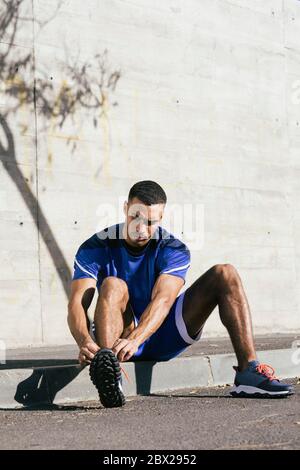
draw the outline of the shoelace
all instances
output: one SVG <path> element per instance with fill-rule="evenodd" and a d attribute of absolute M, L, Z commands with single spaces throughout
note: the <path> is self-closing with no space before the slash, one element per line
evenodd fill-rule
<path fill-rule="evenodd" d="M 265 375 L 269 380 L 280 380 L 275 376 L 275 372 L 274 370 L 271 366 L 261 363 L 263 364 L 259 364 L 256 368 L 256 371 L 261 374 Z"/>
<path fill-rule="evenodd" d="M 130 384 L 131 382 L 131 381 L 128 375 L 124 369 L 123 369 L 121 365 L 120 364 L 120 368 L 125 377 Z"/>

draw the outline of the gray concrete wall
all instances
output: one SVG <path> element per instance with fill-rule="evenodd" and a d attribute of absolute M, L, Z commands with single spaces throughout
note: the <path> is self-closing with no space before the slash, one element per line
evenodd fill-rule
<path fill-rule="evenodd" d="M 193 250 L 187 285 L 215 263 L 234 263 L 242 277 L 252 310 L 255 333 L 300 331 L 300 165 L 299 160 L 300 120 L 300 3 L 296 0 L 189 0 L 185 2 L 173 0 L 90 0 L 83 5 L 81 0 L 64 1 L 57 6 L 54 0 L 23 0 L 16 9 L 17 22 L 10 18 L 3 3 L 1 7 L 9 24 L 0 34 L 1 81 L 0 104 L 1 125 L 0 218 L 0 337 L 10 346 L 72 342 L 66 323 L 66 305 L 74 254 L 79 244 L 107 222 L 99 214 L 100 203 L 111 203 L 117 206 L 120 195 L 125 197 L 130 186 L 139 179 L 154 179 L 164 186 L 171 203 L 202 203 L 204 207 L 204 243 L 201 250 Z M 215 310 L 206 328 L 206 335 L 226 334 Z"/>

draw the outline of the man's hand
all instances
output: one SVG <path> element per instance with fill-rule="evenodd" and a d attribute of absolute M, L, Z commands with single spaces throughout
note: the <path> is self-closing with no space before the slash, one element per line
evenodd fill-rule
<path fill-rule="evenodd" d="M 129 360 L 134 354 L 138 349 L 139 345 L 139 343 L 135 340 L 130 340 L 122 338 L 121 338 L 117 340 L 116 341 L 113 346 L 112 349 L 115 354 L 120 362 L 123 362 Z"/>
<path fill-rule="evenodd" d="M 85 365 L 90 364 L 96 352 L 100 349 L 98 345 L 91 339 L 87 339 L 86 341 L 81 344 L 79 353 L 78 360 L 81 365 Z"/>

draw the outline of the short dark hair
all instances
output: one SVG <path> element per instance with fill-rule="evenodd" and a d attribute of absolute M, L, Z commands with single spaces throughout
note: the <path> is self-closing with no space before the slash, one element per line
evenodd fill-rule
<path fill-rule="evenodd" d="M 128 201 L 132 200 L 135 197 L 147 205 L 158 204 L 166 204 L 167 200 L 167 197 L 165 192 L 159 184 L 153 181 L 149 180 L 141 181 L 134 184 L 130 189 L 128 197 Z"/>

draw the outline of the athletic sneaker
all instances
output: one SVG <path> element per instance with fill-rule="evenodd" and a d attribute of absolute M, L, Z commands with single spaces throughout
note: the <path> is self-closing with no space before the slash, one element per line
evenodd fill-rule
<path fill-rule="evenodd" d="M 90 376 L 93 383 L 98 390 L 100 401 L 105 408 L 120 407 L 125 404 L 125 397 L 123 393 L 122 386 L 121 368 L 117 358 L 111 349 L 100 349 L 95 355 L 90 364 Z"/>
<path fill-rule="evenodd" d="M 238 367 L 233 367 L 236 372 L 233 390 L 229 393 L 234 397 L 285 397 L 294 393 L 292 385 L 281 383 L 278 378 L 275 377 L 274 370 L 271 366 L 265 364 L 261 364 L 257 361 L 253 360 L 248 363 L 248 367 L 244 371 L 240 372 Z"/>

